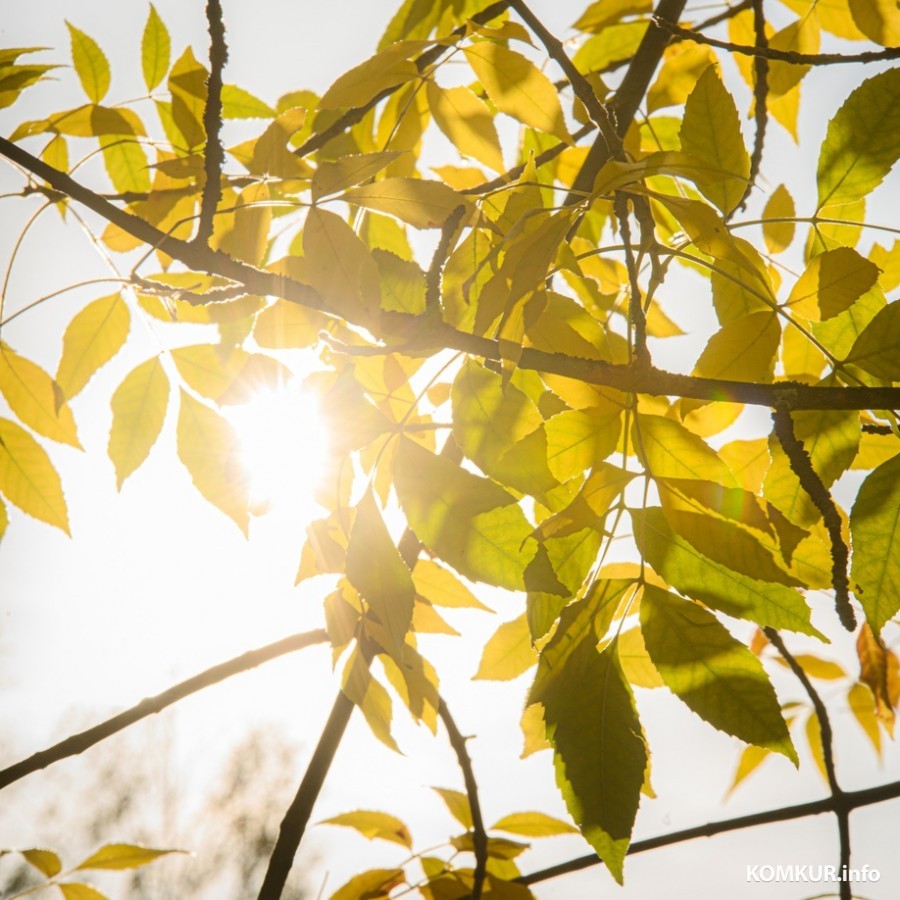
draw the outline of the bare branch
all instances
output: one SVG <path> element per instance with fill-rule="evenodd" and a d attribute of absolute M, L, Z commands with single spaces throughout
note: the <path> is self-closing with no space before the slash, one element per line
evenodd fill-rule
<path fill-rule="evenodd" d="M 425 309 L 427 314 L 439 316 L 441 308 L 441 277 L 444 266 L 452 250 L 452 245 L 457 234 L 463 216 L 465 212 L 465 207 L 460 205 L 450 214 L 442 227 L 441 235 L 433 255 L 426 277 Z"/>
<path fill-rule="evenodd" d="M 768 60 L 784 62 L 792 65 L 825 66 L 838 64 L 869 63 L 900 58 L 900 48 L 889 48 L 879 51 L 867 51 L 856 54 L 824 53 L 820 54 L 807 54 L 794 51 L 783 51 L 767 47 L 742 45 L 720 40 L 701 34 L 697 31 L 679 26 L 674 22 L 655 17 L 658 27 L 681 39 L 711 46 L 731 52 L 754 57 L 763 57 Z"/>
<path fill-rule="evenodd" d="M 830 790 L 834 798 L 839 799 L 844 796 L 837 779 L 833 747 L 833 733 L 827 709 L 819 694 L 804 670 L 787 648 L 778 632 L 770 627 L 765 627 L 764 633 L 788 665 L 803 687 L 814 707 L 821 735 L 823 759 Z M 844 871 L 850 864 L 849 810 L 840 805 L 835 809 L 838 820 L 840 854 L 839 871 Z M 851 886 L 849 882 L 842 879 L 840 889 L 841 900 L 851 900 Z"/>
<path fill-rule="evenodd" d="M 832 581 L 835 594 L 835 605 L 839 618 L 846 629 L 852 632 L 856 626 L 856 618 L 850 601 L 848 576 L 849 550 L 843 538 L 841 518 L 830 494 L 815 471 L 809 456 L 802 443 L 794 433 L 793 422 L 789 408 L 778 404 L 773 413 L 774 431 L 800 483 L 822 515 L 832 546 Z"/>
<path fill-rule="evenodd" d="M 838 797 L 830 796 L 820 800 L 771 810 L 698 826 L 632 843 L 627 851 L 629 856 L 668 846 L 672 846 L 701 837 L 712 837 L 716 835 L 772 823 L 797 820 L 801 818 L 844 810 L 849 811 L 900 797 L 900 780 L 876 787 L 843 793 Z M 518 878 L 516 882 L 528 885 L 534 884 L 600 864 L 603 860 L 594 853 L 561 863 Z"/>
<path fill-rule="evenodd" d="M 652 365 L 647 343 L 646 321 L 638 279 L 638 270 L 633 251 L 629 218 L 628 199 L 623 192 L 616 192 L 614 205 L 622 237 L 629 280 L 629 321 L 633 330 L 633 347 L 634 361 L 637 367 L 646 368 Z"/>
<path fill-rule="evenodd" d="M 0 771 L 0 789 L 28 775 L 63 759 L 80 754 L 110 736 L 192 694 L 241 672 L 246 671 L 278 657 L 327 640 L 326 632 L 319 630 L 296 634 L 214 666 L 154 696 L 143 700 L 131 708 L 91 728 L 79 733 Z"/>
<path fill-rule="evenodd" d="M 473 845 L 476 862 L 471 900 L 481 900 L 486 873 L 488 846 L 488 840 L 479 802 L 478 789 L 471 761 L 466 746 L 466 739 L 460 732 L 445 702 L 442 697 L 439 706 L 438 713 L 447 731 L 450 742 L 455 752 L 462 771 L 472 818 Z"/>
<path fill-rule="evenodd" d="M 733 212 L 738 210 L 743 211 L 746 207 L 748 199 L 759 174 L 764 148 L 765 137 L 768 121 L 768 86 L 769 60 L 761 54 L 754 57 L 754 108 L 755 130 L 753 151 L 751 157 L 748 181 L 743 197 Z M 752 0 L 754 16 L 754 37 L 756 49 L 764 50 L 768 48 L 763 0 Z"/>
<path fill-rule="evenodd" d="M 222 73 L 228 58 L 222 9 L 220 0 L 207 0 L 206 11 L 210 41 L 210 73 L 207 83 L 207 97 L 204 111 L 203 122 L 207 138 L 204 161 L 205 176 L 198 225 L 195 240 L 198 244 L 207 244 L 213 231 L 215 213 L 221 196 L 221 173 L 224 160 L 224 152 L 220 138 L 222 123 Z"/>

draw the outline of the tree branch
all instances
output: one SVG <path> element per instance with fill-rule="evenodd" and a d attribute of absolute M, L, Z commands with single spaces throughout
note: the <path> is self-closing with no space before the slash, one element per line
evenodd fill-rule
<path fill-rule="evenodd" d="M 838 801 L 844 796 L 838 782 L 833 749 L 833 733 L 827 709 L 819 694 L 803 669 L 787 648 L 778 632 L 770 627 L 766 627 L 763 632 L 786 662 L 803 687 L 813 705 L 820 730 L 824 765 L 832 796 Z M 850 847 L 849 810 L 839 804 L 836 808 L 838 823 L 840 852 L 839 871 L 843 872 L 850 864 Z M 840 900 L 851 900 L 851 884 L 842 880 L 840 884 Z"/>
<path fill-rule="evenodd" d="M 900 48 L 889 48 L 879 51 L 867 51 L 856 54 L 827 53 L 819 54 L 806 54 L 794 51 L 784 51 L 766 47 L 735 44 L 710 37 L 688 28 L 681 27 L 675 22 L 654 17 L 658 26 L 672 35 L 680 38 L 711 46 L 731 52 L 754 57 L 762 57 L 771 61 L 779 61 L 794 65 L 821 66 L 840 64 L 875 62 L 900 58 Z"/>
<path fill-rule="evenodd" d="M 759 173 L 764 149 L 765 136 L 768 122 L 768 86 L 769 60 L 761 54 L 754 57 L 754 114 L 755 124 L 754 145 L 750 163 L 750 169 L 747 186 L 739 204 L 734 211 L 744 210 Z M 757 49 L 764 50 L 768 48 L 763 0 L 752 0 L 754 19 L 754 40 Z"/>
<path fill-rule="evenodd" d="M 382 90 L 366 104 L 348 110 L 329 126 L 321 131 L 314 134 L 298 148 L 293 151 L 295 155 L 302 158 L 319 149 L 357 123 L 383 100 L 388 98 L 398 91 L 406 82 Z M 479 24 L 485 24 L 505 11 L 509 5 L 508 0 L 499 0 L 472 17 L 470 21 Z M 420 74 L 438 60 L 447 47 L 442 43 L 423 53 L 413 61 Z M 457 28 L 451 33 L 451 37 L 462 37 L 467 35 L 468 23 Z"/>
<path fill-rule="evenodd" d="M 796 437 L 789 408 L 779 404 L 772 413 L 775 433 L 801 485 L 822 515 L 832 546 L 832 581 L 835 594 L 835 608 L 842 623 L 847 630 L 852 632 L 856 626 L 856 617 L 850 601 L 848 576 L 849 550 L 843 538 L 841 518 L 833 499 L 813 467 L 811 460 L 802 442 Z"/>
<path fill-rule="evenodd" d="M 634 855 L 663 847 L 676 845 L 700 837 L 708 837 L 752 827 L 803 818 L 846 809 L 848 813 L 855 809 L 900 797 L 900 780 L 876 787 L 842 793 L 839 797 L 830 796 L 821 800 L 785 807 L 711 823 L 635 842 L 630 845 L 627 855 Z M 516 881 L 526 886 L 601 864 L 603 860 L 594 853 L 567 861 L 520 877 Z"/>
<path fill-rule="evenodd" d="M 647 344 L 646 322 L 638 280 L 638 270 L 633 251 L 628 208 L 628 197 L 622 192 L 616 192 L 614 206 L 625 250 L 626 266 L 629 278 L 629 320 L 633 333 L 632 351 L 635 364 L 639 369 L 651 367 L 651 359 Z"/>
<path fill-rule="evenodd" d="M 146 698 L 131 708 L 89 729 L 71 736 L 56 744 L 0 771 L 0 789 L 28 775 L 63 759 L 80 754 L 108 737 L 194 693 L 241 672 L 246 671 L 278 657 L 328 640 L 324 630 L 317 630 L 293 635 L 214 666 L 150 698 Z"/>
<path fill-rule="evenodd" d="M 518 363 L 521 368 L 560 375 L 626 392 L 715 401 L 730 401 L 773 408 L 785 404 L 790 410 L 819 409 L 837 410 L 892 409 L 900 407 L 900 387 L 859 387 L 813 386 L 794 381 L 769 384 L 694 377 L 651 367 L 644 369 L 542 351 L 526 346 Z M 194 270 L 216 274 L 245 285 L 248 293 L 276 296 L 324 313 L 334 314 L 316 290 L 285 276 L 252 267 L 223 253 L 166 235 L 144 220 L 113 205 L 66 174 L 50 166 L 7 139 L 0 137 L 0 153 L 135 237 L 160 250 Z M 501 360 L 499 342 L 456 329 L 447 323 L 431 322 L 423 332 L 421 317 L 399 312 L 382 312 L 382 320 L 390 329 L 421 336 L 407 346 L 421 348 L 429 345 L 465 352 L 491 360 Z M 394 349 L 402 353 L 406 348 L 399 346 Z"/>
<path fill-rule="evenodd" d="M 205 176 L 197 232 L 194 240 L 199 244 L 206 245 L 212 235 L 216 210 L 221 196 L 221 173 L 224 160 L 224 152 L 220 138 L 222 123 L 222 73 L 228 58 L 222 9 L 220 0 L 207 0 L 206 13 L 210 38 L 210 73 L 207 83 L 207 96 L 203 118 L 206 140 L 204 163 Z"/>
<path fill-rule="evenodd" d="M 620 138 L 624 138 L 645 95 L 651 79 L 671 36 L 668 30 L 662 26 L 663 22 L 676 23 L 684 10 L 687 0 L 660 0 L 650 24 L 610 105 L 616 118 L 616 129 Z M 596 175 L 611 157 L 605 140 L 601 135 L 592 146 L 573 183 L 573 187 L 565 201 L 567 205 L 575 204 L 591 193 Z"/>
<path fill-rule="evenodd" d="M 481 900 L 486 873 L 488 850 L 488 840 L 479 802 L 478 789 L 471 761 L 466 746 L 466 739 L 459 731 L 443 698 L 440 699 L 438 713 L 447 731 L 450 742 L 456 754 L 464 780 L 472 819 L 473 845 L 476 862 L 471 900 Z"/>

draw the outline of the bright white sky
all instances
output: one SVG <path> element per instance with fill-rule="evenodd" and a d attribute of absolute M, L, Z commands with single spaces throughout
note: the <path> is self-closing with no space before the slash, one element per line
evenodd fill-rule
<path fill-rule="evenodd" d="M 196 493 L 176 459 L 171 420 L 149 461 L 117 495 L 113 470 L 105 451 L 109 425 L 108 398 L 125 373 L 159 348 L 149 330 L 136 320 L 128 346 L 73 403 L 85 454 L 53 445 L 50 451 L 64 478 L 74 539 L 11 510 L 11 525 L 0 546 L 0 616 L 0 764 L 10 762 L 219 661 L 287 634 L 321 625 L 322 584 L 293 585 L 305 523 L 313 513 L 307 497 L 296 496 L 253 524 L 249 541 Z M 663 691 L 638 693 L 654 757 L 654 783 L 660 799 L 642 804 L 635 838 L 822 796 L 823 786 L 805 756 L 798 776 L 784 759 L 774 760 L 721 806 L 741 745 L 701 723 Z M 395 6 L 389 1 L 331 0 L 327 3 L 225 0 L 230 58 L 225 81 L 238 83 L 270 102 L 291 88 L 325 88 L 343 70 L 369 55 Z M 536 808 L 564 816 L 547 753 L 518 761 L 517 721 L 528 677 L 510 685 L 470 682 L 484 641 L 499 621 L 519 615 L 520 600 L 497 591 L 487 598 L 500 615 L 462 614 L 451 620 L 467 637 L 422 639 L 425 652 L 435 660 L 460 728 L 469 735 L 488 824 L 510 812 Z M 626 889 L 620 892 L 601 867 L 538 887 L 540 898 L 654 897 L 798 897 L 804 887 L 745 884 L 747 863 L 835 863 L 836 831 L 825 817 L 725 836 L 635 857 L 626 866 Z M 358 808 L 389 810 L 408 821 L 419 849 L 433 845 L 455 827 L 430 785 L 462 788 L 461 776 L 442 733 L 435 740 L 396 710 L 396 735 L 405 757 L 384 750 L 355 716 L 314 819 Z M 248 720 L 271 723 L 304 742 L 298 778 L 335 694 L 327 651 L 319 647 L 214 688 L 179 714 L 179 748 L 188 772 L 210 771 L 227 740 L 238 737 Z M 69 51 L 63 16 L 96 38 L 112 59 L 115 101 L 144 93 L 135 61 L 146 5 L 31 0 L 0 25 L 1 46 L 49 45 L 58 49 L 46 58 L 63 62 Z M 48 213 L 34 231 L 11 278 L 7 313 L 62 284 L 105 273 L 89 244 Z M 854 863 L 880 867 L 883 881 L 861 893 L 872 898 L 892 896 L 900 880 L 894 829 L 900 807 L 896 801 L 853 814 Z M 79 304 L 106 292 L 93 289 L 64 296 L 20 318 L 2 335 L 16 350 L 55 370 L 63 327 Z M 327 895 L 361 867 L 399 862 L 403 851 L 319 828 L 313 838 L 321 857 L 311 872 L 314 885 L 329 870 Z M 845 710 L 835 706 L 839 772 L 847 789 L 900 777 L 900 755 L 891 746 L 880 770 Z M 62 72 L 61 83 L 36 88 L 2 117 L 4 134 L 21 120 L 80 102 L 72 73 Z M 160 0 L 156 6 L 171 30 L 176 54 L 190 41 L 200 58 L 207 54 L 202 4 Z M 803 115 L 818 139 L 857 73 L 848 71 L 813 74 L 815 101 Z M 784 158 L 784 172 L 765 171 L 773 181 L 802 178 L 798 207 L 812 194 L 814 159 L 796 156 L 775 124 L 772 141 Z M 0 816 L 0 847 L 43 842 L 41 825 L 9 805 Z M 543 841 L 522 865 L 528 871 L 588 852 L 580 838 Z M 577 3 L 536 2 L 533 7 L 560 36 L 579 13 Z M 6 201 L 0 225 L 4 261 L 21 224 L 17 204 Z M 687 328 L 698 314 L 701 295 L 672 305 L 671 314 Z M 690 346 L 675 342 L 663 362 L 688 368 Z M 8 793 L 11 801 L 42 789 L 38 773 Z M 298 458 L 304 461 L 319 439 L 312 424 L 299 441 Z M 18 189 L 8 168 L 0 167 L 0 192 Z M 185 844 L 190 835 L 159 834 L 159 844 Z M 799 697 L 789 679 L 778 678 L 786 697 Z M 826 626 L 831 604 L 819 598 Z"/>

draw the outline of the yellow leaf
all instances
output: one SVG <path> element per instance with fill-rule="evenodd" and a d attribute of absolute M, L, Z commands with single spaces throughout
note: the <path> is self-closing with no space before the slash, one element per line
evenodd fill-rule
<path fill-rule="evenodd" d="M 100 143 L 102 148 L 105 167 L 115 190 L 121 193 L 130 192 L 149 192 L 151 184 L 147 156 L 136 139 L 122 136 L 100 136 Z"/>
<path fill-rule="evenodd" d="M 120 843 L 110 843 L 102 847 L 75 867 L 74 871 L 80 871 L 89 869 L 98 870 L 122 870 L 139 868 L 150 863 L 163 856 L 184 851 L 168 849 L 157 849 L 149 848 L 139 845 Z"/>
<path fill-rule="evenodd" d="M 460 194 L 441 182 L 401 177 L 384 179 L 373 184 L 356 187 L 346 192 L 342 198 L 348 202 L 391 215 L 420 229 L 441 227 L 449 216 L 461 205 L 468 211 L 471 207 L 469 202 Z"/>
<path fill-rule="evenodd" d="M 171 350 L 171 356 L 182 378 L 196 392 L 221 404 L 233 404 L 246 402 L 262 389 L 273 390 L 283 386 L 291 379 L 291 373 L 285 366 L 269 356 L 247 352 L 240 347 L 209 344 L 198 344 Z"/>
<path fill-rule="evenodd" d="M 380 275 L 376 264 L 368 248 L 347 223 L 335 214 L 315 207 L 308 212 L 303 234 L 303 245 L 307 279 L 331 308 L 352 321 L 365 323 L 373 321 L 380 309 Z M 378 182 L 374 187 L 386 182 Z"/>
<path fill-rule="evenodd" d="M 365 810 L 356 810 L 323 820 L 321 824 L 337 825 L 353 828 L 368 839 L 378 838 L 400 844 L 408 849 L 412 849 L 412 840 L 408 828 L 400 819 L 387 813 Z"/>
<path fill-rule="evenodd" d="M 663 687 L 665 683 L 651 660 L 646 648 L 640 628 L 634 627 L 620 634 L 617 640 L 617 651 L 624 675 L 628 682 L 636 687 L 651 688 Z"/>
<path fill-rule="evenodd" d="M 34 848 L 21 851 L 23 858 L 49 879 L 52 878 L 60 872 L 62 868 L 61 860 L 57 854 L 52 850 L 39 848 Z"/>
<path fill-rule="evenodd" d="M 428 104 L 437 125 L 462 155 L 471 157 L 499 172 L 504 171 L 502 152 L 493 118 L 487 106 L 467 87 L 441 88 L 432 81 L 427 81 L 426 92 Z"/>
<path fill-rule="evenodd" d="M 473 829 L 473 824 L 470 806 L 467 795 L 459 791 L 451 789 L 434 787 L 433 789 L 442 799 L 453 816 L 462 826 L 468 830 Z"/>
<path fill-rule="evenodd" d="M 319 108 L 323 110 L 363 106 L 382 91 L 419 77 L 418 69 L 408 58 L 418 46 L 416 42 L 398 42 L 341 75 L 328 89 L 319 102 Z"/>
<path fill-rule="evenodd" d="M 699 190 L 725 214 L 731 213 L 742 199 L 750 172 L 750 161 L 741 131 L 737 110 L 733 99 L 723 84 L 715 66 L 710 66 L 702 74 L 687 99 L 680 132 L 681 148 L 710 167 L 737 177 L 698 184 Z"/>
<path fill-rule="evenodd" d="M 265 309 L 257 316 L 253 334 L 256 342 L 259 346 L 270 349 L 304 348 L 316 343 L 320 332 L 327 323 L 326 317 L 301 305 L 278 298 L 273 304 Z"/>
<path fill-rule="evenodd" d="M 854 22 L 863 33 L 874 42 L 886 47 L 900 47 L 900 8 L 895 0 L 850 0 L 849 7 Z"/>
<path fill-rule="evenodd" d="M 694 374 L 698 376 L 750 382 L 771 382 L 781 333 L 778 318 L 774 311 L 754 313 L 728 322 L 711 338 L 696 364 Z"/>
<path fill-rule="evenodd" d="M 763 233 L 767 248 L 771 254 L 777 254 L 787 249 L 793 239 L 796 225 L 794 221 L 768 221 L 775 219 L 792 219 L 796 214 L 794 200 L 784 184 L 778 186 L 767 202 L 763 212 Z"/>
<path fill-rule="evenodd" d="M 772 751 L 767 748 L 750 745 L 745 747 L 740 757 L 736 771 L 726 796 L 730 796 L 742 781 L 744 780 L 764 762 L 767 757 L 771 755 Z"/>
<path fill-rule="evenodd" d="M 44 450 L 29 433 L 10 420 L 0 418 L 0 491 L 14 504 L 27 513 L 70 534 L 67 509 L 59 477 Z"/>
<path fill-rule="evenodd" d="M 59 387 L 47 373 L 34 363 L 18 355 L 4 343 L 0 343 L 0 390 L 13 412 L 24 424 L 45 437 L 80 448 L 74 419 L 71 410 L 64 402 Z"/>
<path fill-rule="evenodd" d="M 108 900 L 107 895 L 90 885 L 82 882 L 66 882 L 57 884 L 62 894 L 64 900 Z"/>
<path fill-rule="evenodd" d="M 231 518 L 246 536 L 248 528 L 250 497 L 248 479 L 241 462 L 239 439 L 233 427 L 217 413 L 182 390 L 177 430 L 177 446 L 178 456 L 187 469 L 197 490 L 210 502 Z"/>
<path fill-rule="evenodd" d="M 412 573 L 417 593 L 429 602 L 435 605 L 450 608 L 472 608 L 490 612 L 494 612 L 478 600 L 466 586 L 449 570 L 424 557 L 418 561 Z"/>
<path fill-rule="evenodd" d="M 510 814 L 503 817 L 492 825 L 490 831 L 497 830 L 526 837 L 542 837 L 578 833 L 577 829 L 570 824 L 541 812 L 523 812 Z"/>
<path fill-rule="evenodd" d="M 143 76 L 148 91 L 151 91 L 160 84 L 168 69 L 170 60 L 171 43 L 168 30 L 151 2 L 148 18 L 142 35 L 141 56 Z"/>
<path fill-rule="evenodd" d="M 523 750 L 520 758 L 526 758 L 533 753 L 552 748 L 546 737 L 546 730 L 544 719 L 543 706 L 539 703 L 533 703 L 526 706 L 522 714 L 520 722 L 524 738 Z"/>
<path fill-rule="evenodd" d="M 556 89 L 547 77 L 522 55 L 502 45 L 488 41 L 480 41 L 464 49 L 467 59 L 490 99 L 500 111 L 531 127 L 555 136 L 566 143 L 573 142 L 565 124 Z"/>
<path fill-rule="evenodd" d="M 243 189 L 236 201 L 233 212 L 218 213 L 215 218 L 215 225 L 211 246 L 239 259 L 254 265 L 261 265 L 265 258 L 268 248 L 269 231 L 272 219 L 272 209 L 269 203 L 270 193 L 267 183 L 254 183 Z"/>
<path fill-rule="evenodd" d="M 831 318 L 845 311 L 860 297 L 874 286 L 878 278 L 879 271 L 877 266 L 849 247 L 840 247 L 819 254 L 810 263 L 791 291 L 786 304 L 794 312 L 807 319 L 818 321 Z"/>
<path fill-rule="evenodd" d="M 586 32 L 601 33 L 608 26 L 627 16 L 648 12 L 652 7 L 650 0 L 595 0 L 581 15 L 572 27 Z"/>
<path fill-rule="evenodd" d="M 353 877 L 331 896 L 330 900 L 359 900 L 359 898 L 371 898 L 371 900 L 386 900 L 393 888 L 400 884 L 404 883 L 404 874 L 402 869 L 374 869 L 362 873 Z"/>
<path fill-rule="evenodd" d="M 113 417 L 108 446 L 108 452 L 116 470 L 117 486 L 120 490 L 125 479 L 143 463 L 156 440 L 163 425 L 169 396 L 169 383 L 159 357 L 154 357 L 139 365 L 128 374 L 113 394 L 111 404 Z"/>
<path fill-rule="evenodd" d="M 531 634 L 524 614 L 515 619 L 500 625 L 485 647 L 475 679 L 506 681 L 514 679 L 528 670 L 537 662 L 537 653 L 532 645 Z"/>
<path fill-rule="evenodd" d="M 812 15 L 805 15 L 769 38 L 769 47 L 784 52 L 795 52 L 805 54 L 815 54 L 819 52 L 820 42 L 820 30 L 817 18 Z M 773 97 L 781 97 L 796 87 L 810 69 L 809 65 L 797 65 L 781 61 L 769 61 L 768 87 Z"/>
<path fill-rule="evenodd" d="M 130 325 L 130 315 L 121 295 L 117 293 L 94 301 L 79 312 L 70 322 L 63 337 L 63 351 L 56 377 L 56 381 L 67 399 L 74 397 L 82 390 L 97 370 L 116 355 L 126 340 Z"/>
<path fill-rule="evenodd" d="M 99 104 L 108 90 L 110 83 L 110 71 L 109 64 L 103 52 L 94 40 L 68 22 L 66 22 L 70 34 L 73 63 L 83 89 L 91 101 Z"/>
<path fill-rule="evenodd" d="M 857 721 L 872 745 L 880 759 L 882 752 L 881 731 L 879 725 L 879 721 L 875 713 L 875 701 L 871 691 L 864 683 L 855 683 L 848 689 L 847 702 Z"/>
<path fill-rule="evenodd" d="M 398 753 L 399 749 L 391 733 L 392 711 L 392 701 L 387 691 L 373 676 L 357 644 L 352 650 L 346 664 L 342 678 L 342 689 L 345 695 L 359 707 L 374 735 L 388 747 Z"/>
<path fill-rule="evenodd" d="M 649 90 L 647 96 L 647 107 L 649 112 L 669 106 L 683 104 L 702 74 L 715 60 L 709 48 L 689 41 L 684 41 L 665 48 L 663 65 L 656 80 Z"/>
<path fill-rule="evenodd" d="M 312 179 L 312 198 L 315 203 L 322 197 L 339 192 L 369 179 L 395 160 L 401 153 L 397 151 L 380 152 L 343 156 L 335 161 L 324 161 L 318 166 Z"/>

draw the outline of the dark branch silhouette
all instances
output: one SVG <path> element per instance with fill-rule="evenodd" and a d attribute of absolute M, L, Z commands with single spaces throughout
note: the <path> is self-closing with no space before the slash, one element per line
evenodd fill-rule
<path fill-rule="evenodd" d="M 179 683 L 159 694 L 144 700 L 127 710 L 91 728 L 81 732 L 0 771 L 0 789 L 28 775 L 63 759 L 80 754 L 96 744 L 142 719 L 159 712 L 183 698 L 239 673 L 249 670 L 278 657 L 327 640 L 327 634 L 320 629 L 290 636 L 212 667 L 199 674 Z"/>

